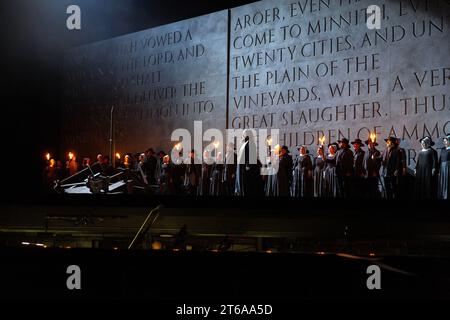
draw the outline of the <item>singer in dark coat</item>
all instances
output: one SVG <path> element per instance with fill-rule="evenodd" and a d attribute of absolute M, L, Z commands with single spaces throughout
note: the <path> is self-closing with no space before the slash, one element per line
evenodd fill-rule
<path fill-rule="evenodd" d="M 299 154 L 294 162 L 293 172 L 292 187 L 292 196 L 297 197 L 311 197 L 313 194 L 313 166 L 311 158 L 308 153 L 306 146 L 301 146 L 299 149 Z"/>
<path fill-rule="evenodd" d="M 284 146 L 277 150 L 273 156 L 274 157 L 278 157 L 278 170 L 272 174 L 267 176 L 266 189 L 266 196 L 284 196 L 286 197 L 290 195 L 290 190 L 292 173 L 292 169 L 293 163 L 292 158 L 289 154 L 288 146 Z M 274 168 L 269 165 L 269 171 Z M 271 165 L 274 163 L 272 161 Z"/>
<path fill-rule="evenodd" d="M 143 163 L 142 166 L 143 171 L 147 179 L 149 185 L 156 185 L 157 180 L 156 180 L 158 175 L 161 171 L 157 173 L 156 171 L 157 169 L 158 161 L 156 157 L 155 158 L 155 153 L 153 149 L 149 148 L 145 153 L 145 158 Z"/>
<path fill-rule="evenodd" d="M 223 173 L 224 167 L 222 153 L 218 152 L 216 159 L 216 160 L 212 166 L 211 173 L 211 180 L 210 184 L 209 195 L 214 196 L 221 196 L 225 194 L 224 188 Z"/>
<path fill-rule="evenodd" d="M 166 155 L 163 160 L 163 162 L 161 166 L 159 177 L 160 193 L 164 195 L 169 195 L 174 193 L 173 174 L 173 170 L 174 168 L 170 160 L 168 155 Z"/>
<path fill-rule="evenodd" d="M 50 190 L 54 183 L 57 179 L 57 173 L 56 162 L 54 159 L 50 159 L 48 163 L 48 164 L 44 170 L 43 176 L 44 186 L 46 189 Z"/>
<path fill-rule="evenodd" d="M 436 150 L 431 147 L 435 144 L 430 137 L 426 137 L 420 140 L 423 149 L 419 154 L 416 164 L 416 168 L 415 172 L 416 174 L 415 191 L 416 199 L 430 199 L 435 198 L 436 193 L 437 189 L 437 178 L 438 162 L 438 158 Z"/>
<path fill-rule="evenodd" d="M 183 189 L 184 180 L 185 176 L 186 165 L 183 162 L 182 154 L 180 151 L 179 156 L 179 158 L 174 161 L 173 164 L 173 179 L 174 193 L 177 194 L 182 194 L 184 190 Z"/>
<path fill-rule="evenodd" d="M 384 183 L 384 196 L 389 199 L 398 198 L 398 181 L 397 177 L 402 169 L 401 162 L 401 155 L 398 149 L 397 140 L 396 138 L 392 136 L 386 139 L 385 139 L 387 146 L 382 155 L 382 175 Z"/>
<path fill-rule="evenodd" d="M 227 148 L 227 152 L 224 161 L 223 176 L 224 190 L 224 194 L 228 196 L 234 195 L 235 190 L 236 178 L 237 156 L 236 152 L 234 150 L 234 145 L 230 144 Z"/>
<path fill-rule="evenodd" d="M 190 161 L 186 166 L 184 184 L 187 194 L 192 195 L 196 195 L 201 173 L 201 167 L 200 160 L 195 156 L 195 152 L 193 149 L 190 154 Z"/>
<path fill-rule="evenodd" d="M 324 193 L 324 172 L 326 164 L 326 159 L 323 146 L 320 146 L 317 151 L 318 156 L 314 158 L 314 172 L 313 176 L 314 186 L 314 197 L 322 197 Z"/>
<path fill-rule="evenodd" d="M 442 149 L 440 156 L 439 165 L 439 170 L 438 191 L 438 198 L 441 199 L 450 200 L 450 142 L 450 135 L 447 135 L 444 139 L 444 145 L 445 149 Z"/>
<path fill-rule="evenodd" d="M 351 196 L 351 188 L 353 175 L 354 157 L 353 153 L 350 149 L 349 140 L 345 138 L 341 139 L 343 140 L 338 140 L 339 145 L 340 149 L 337 153 L 336 158 L 336 172 L 338 177 L 339 189 L 340 197 L 347 198 Z"/>
<path fill-rule="evenodd" d="M 381 196 L 379 188 L 381 162 L 382 160 L 380 151 L 376 149 L 377 143 L 369 139 L 365 142 L 368 146 L 368 150 L 365 154 L 364 161 L 363 165 L 366 173 L 366 178 L 365 185 L 366 183 L 365 194 L 365 198 L 380 198 Z"/>
<path fill-rule="evenodd" d="M 237 159 L 238 161 L 236 173 L 235 194 L 241 196 L 256 196 L 263 195 L 263 191 L 264 191 L 260 173 L 261 164 L 257 158 L 257 151 L 255 141 L 250 130 L 245 130 L 243 136 L 243 142 L 239 150 Z"/>
<path fill-rule="evenodd" d="M 337 143 L 333 143 L 328 146 L 328 154 L 325 161 L 326 165 L 324 171 L 324 188 L 323 193 L 325 197 L 331 198 L 335 198 L 339 197 L 339 187 L 336 169 L 336 154 L 339 148 Z"/>
<path fill-rule="evenodd" d="M 216 163 L 212 165 L 211 180 L 209 195 L 214 196 L 220 196 L 225 194 L 224 188 L 223 175 L 223 171 L 224 165 L 219 163 Z"/>
<path fill-rule="evenodd" d="M 365 178 L 366 174 L 364 166 L 365 151 L 361 148 L 365 145 L 363 143 L 360 139 L 356 139 L 350 143 L 354 146 L 354 154 L 353 175 L 353 179 L 351 188 L 353 197 L 361 198 L 365 194 L 364 190 L 366 186 L 364 182 L 365 182 Z"/>
<path fill-rule="evenodd" d="M 407 172 L 407 159 L 406 150 L 400 146 L 401 141 L 398 137 L 397 139 L 397 146 L 399 154 L 399 159 L 400 165 L 399 163 L 400 168 L 399 173 L 397 178 L 398 188 L 398 198 L 406 198 L 411 195 L 411 191 L 414 191 L 412 190 L 408 190 L 408 185 L 413 185 L 415 181 L 408 181 L 409 179 Z"/>
<path fill-rule="evenodd" d="M 155 177 L 156 181 L 159 181 L 159 176 L 161 172 L 161 168 L 163 163 L 163 159 L 166 154 L 164 151 L 161 150 L 157 153 L 156 158 L 156 164 Z M 145 174 L 145 168 L 146 164 L 144 163 L 143 169 Z"/>
<path fill-rule="evenodd" d="M 201 172 L 200 181 L 198 189 L 198 195 L 203 196 L 208 196 L 209 194 L 211 180 L 211 176 L 213 165 L 214 164 L 209 164 L 205 162 L 204 161 L 201 168 Z"/>

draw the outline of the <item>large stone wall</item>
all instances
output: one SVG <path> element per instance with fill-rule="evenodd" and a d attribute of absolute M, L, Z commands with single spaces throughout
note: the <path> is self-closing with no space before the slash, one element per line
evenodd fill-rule
<path fill-rule="evenodd" d="M 325 136 L 326 142 L 335 141 L 342 137 L 367 139 L 370 132 L 375 132 L 384 149 L 384 139 L 391 134 L 402 139 L 401 146 L 408 150 L 409 166 L 414 167 L 416 154 L 420 147 L 418 139 L 430 134 L 437 143 L 437 147 L 442 147 L 442 136 L 450 131 L 450 5 L 449 1 L 361 0 L 268 0 L 232 9 L 231 19 L 230 114 L 229 122 L 231 127 L 279 128 L 281 143 L 292 147 L 303 144 L 309 145 L 313 154 L 321 137 Z M 381 28 L 377 30 L 368 29 L 365 9 L 372 4 L 377 4 L 381 10 Z"/>
<path fill-rule="evenodd" d="M 108 150 L 110 110 L 114 105 L 116 150 L 122 152 L 138 152 L 150 146 L 166 149 L 171 148 L 170 135 L 175 128 L 193 129 L 193 120 L 203 120 L 203 128 L 280 128 L 280 143 L 293 147 L 306 143 L 314 155 L 320 137 L 325 136 L 327 144 L 343 137 L 366 139 L 370 132 L 376 133 L 382 149 L 385 137 L 393 135 L 402 139 L 401 145 L 407 150 L 409 166 L 414 168 L 416 155 L 420 147 L 418 140 L 426 135 L 432 135 L 438 149 L 442 147 L 442 136 L 450 131 L 450 2 L 446 0 L 266 0 L 231 9 L 229 21 L 227 10 L 72 49 L 66 58 L 64 124 L 62 134 L 64 146 L 91 155 Z M 381 10 L 381 29 L 369 29 L 366 23 L 368 5 L 377 4 Z"/>
<path fill-rule="evenodd" d="M 228 12 L 223 11 L 170 24 L 107 40 L 73 49 L 65 57 L 63 126 L 62 135 L 64 148 L 76 150 L 79 154 L 94 156 L 100 152 L 109 153 L 110 115 L 114 105 L 114 124 L 115 148 L 117 152 L 141 152 L 150 147 L 167 150 L 171 147 L 170 136 L 174 129 L 182 127 L 192 131 L 194 120 L 202 120 L 205 128 L 209 127 L 225 129 L 227 85 L 227 46 Z"/>

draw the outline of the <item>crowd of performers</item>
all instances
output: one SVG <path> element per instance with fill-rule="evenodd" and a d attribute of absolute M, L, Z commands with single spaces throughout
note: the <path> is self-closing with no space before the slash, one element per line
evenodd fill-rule
<path fill-rule="evenodd" d="M 418 155 L 414 172 L 409 173 L 406 161 L 406 152 L 400 145 L 399 139 L 394 137 L 385 138 L 386 146 L 381 152 L 377 142 L 370 139 L 364 142 L 359 139 L 350 142 L 345 138 L 327 146 L 322 145 L 317 148 L 315 157 L 311 156 L 307 147 L 303 145 L 298 148 L 298 155 L 293 159 L 287 146 L 277 146 L 273 151 L 271 157 L 277 157 L 278 169 L 271 172 L 270 162 L 267 168 L 267 174 L 261 175 L 262 164 L 258 161 L 252 162 L 249 155 L 256 152 L 256 146 L 248 136 L 244 138 L 241 150 L 235 150 L 232 144 L 227 145 L 225 155 L 220 152 L 216 152 L 213 163 L 195 160 L 198 156 L 193 149 L 189 154 L 190 162 L 184 163 L 180 160 L 172 161 L 169 155 L 162 151 L 157 153 L 151 148 L 144 153 L 134 155 L 128 153 L 118 165 L 119 169 L 140 171 L 147 184 L 157 186 L 160 194 L 170 195 L 181 194 L 204 196 L 278 196 L 342 198 L 400 198 L 413 196 L 418 199 L 450 199 L 449 183 L 450 179 L 450 134 L 443 138 L 444 147 L 439 154 L 433 147 L 434 143 L 429 136 L 420 140 L 422 149 Z M 47 181 L 53 181 L 75 173 L 80 169 L 73 154 L 63 169 L 62 164 L 50 159 L 44 175 Z M 100 164 L 104 175 L 113 175 L 117 169 L 113 169 L 108 156 L 98 155 L 97 160 Z M 90 166 L 90 160 L 85 158 L 81 167 Z M 212 154 L 205 151 L 202 159 L 211 158 Z"/>

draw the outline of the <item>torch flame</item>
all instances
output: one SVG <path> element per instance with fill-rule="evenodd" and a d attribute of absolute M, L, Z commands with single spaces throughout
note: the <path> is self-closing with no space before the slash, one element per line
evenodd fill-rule
<path fill-rule="evenodd" d="M 321 136 L 323 137 L 319 138 L 320 145 L 323 146 L 326 138 L 324 137 L 326 136 Z"/>
<path fill-rule="evenodd" d="M 215 148 L 217 149 L 219 147 L 220 143 L 217 141 L 216 141 L 213 143 Z"/>
<path fill-rule="evenodd" d="M 72 160 L 74 156 L 74 153 L 73 152 L 69 152 L 68 154 L 69 160 Z"/>
<path fill-rule="evenodd" d="M 48 161 L 49 161 L 51 157 L 50 153 L 46 153 L 45 157 L 47 160 Z"/>
<path fill-rule="evenodd" d="M 176 150 L 180 150 L 181 148 L 181 143 L 177 143 L 174 147 Z"/>
<path fill-rule="evenodd" d="M 272 143 L 272 138 L 269 138 L 266 140 L 268 145 L 271 145 Z"/>
<path fill-rule="evenodd" d="M 116 153 L 116 158 L 120 160 L 121 158 L 121 154 L 120 153 Z"/>
<path fill-rule="evenodd" d="M 372 142 L 376 142 L 376 133 L 370 133 L 370 139 Z"/>

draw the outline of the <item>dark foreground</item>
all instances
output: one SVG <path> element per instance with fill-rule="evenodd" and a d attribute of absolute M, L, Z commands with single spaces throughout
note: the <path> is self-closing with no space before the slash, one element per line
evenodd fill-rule
<path fill-rule="evenodd" d="M 2 275 L 2 298 L 43 300 L 54 299 L 150 299 L 154 301 L 188 303 L 218 303 L 250 301 L 258 303 L 307 299 L 443 299 L 450 299 L 450 258 L 402 257 L 384 257 L 358 258 L 353 256 L 325 254 L 239 253 L 234 252 L 218 253 L 212 252 L 140 251 L 35 249 L 1 249 L 0 254 L 1 258 L 0 271 Z M 366 285 L 368 276 L 367 267 L 372 264 L 381 265 L 381 290 L 369 290 Z M 81 270 L 81 290 L 67 290 L 66 281 L 69 276 L 66 272 L 68 265 L 78 265 Z"/>
<path fill-rule="evenodd" d="M 344 200 L 319 201 L 315 199 L 296 201 L 285 199 L 163 198 L 108 196 L 54 196 L 22 199 L 11 198 L 1 206 L 0 227 L 0 253 L 1 297 L 11 299 L 144 299 L 159 303 L 164 312 L 175 313 L 176 306 L 186 304 L 284 303 L 283 312 L 294 305 L 292 300 L 357 299 L 361 300 L 398 299 L 450 299 L 450 211 L 448 202 Z M 71 274 L 67 269 L 73 265 L 80 267 L 81 290 L 69 290 L 66 283 Z M 367 269 L 371 264 L 380 268 L 380 289 L 368 289 L 367 282 L 373 272 Z M 158 213 L 143 224 L 150 210 L 160 205 Z M 142 229 L 131 250 L 127 250 L 142 225 Z"/>

